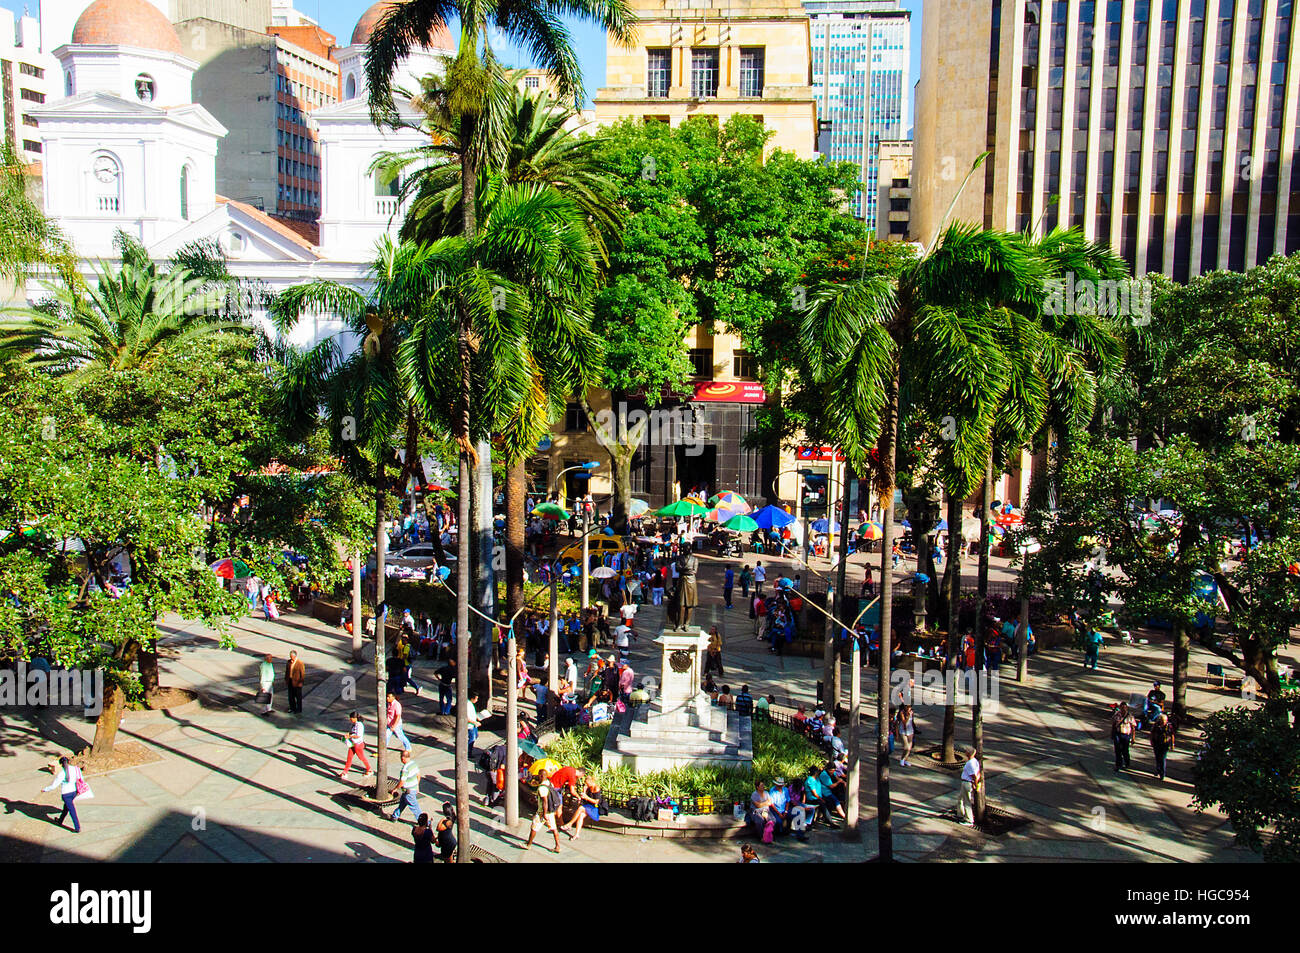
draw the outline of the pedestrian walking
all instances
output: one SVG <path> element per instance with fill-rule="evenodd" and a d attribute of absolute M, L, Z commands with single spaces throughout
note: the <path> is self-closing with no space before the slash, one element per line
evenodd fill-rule
<path fill-rule="evenodd" d="M 477 710 L 476 706 L 479 696 L 476 692 L 471 692 L 468 699 L 467 710 L 468 742 L 468 755 L 471 760 L 474 758 L 475 746 L 482 717 Z"/>
<path fill-rule="evenodd" d="M 90 798 L 94 796 L 85 780 L 80 768 L 72 764 L 65 755 L 60 758 L 51 784 L 41 790 L 48 792 L 58 788 L 63 804 L 63 810 L 58 819 L 57 824 L 62 827 L 65 817 L 71 816 L 74 833 L 81 833 L 81 827 L 75 804 L 77 797 Z"/>
<path fill-rule="evenodd" d="M 968 826 L 974 826 L 974 818 L 973 799 L 975 791 L 982 781 L 981 768 L 974 749 L 968 749 L 968 759 L 963 767 L 961 775 L 959 803 L 959 815 L 962 823 Z"/>
<path fill-rule="evenodd" d="M 410 749 L 402 751 L 401 758 L 401 766 L 397 783 L 390 791 L 390 796 L 400 796 L 400 802 L 389 818 L 394 821 L 400 821 L 402 810 L 409 807 L 413 815 L 418 818 L 420 814 L 418 799 L 420 776 L 418 765 L 413 761 Z"/>
<path fill-rule="evenodd" d="M 438 669 L 436 673 L 439 683 L 439 713 L 444 716 L 451 713 L 453 699 L 454 685 L 456 677 L 456 661 L 454 657 L 448 659 L 446 663 Z"/>
<path fill-rule="evenodd" d="M 395 734 L 406 752 L 411 751 L 411 745 L 403 730 L 402 711 L 402 706 L 393 692 L 388 692 L 387 697 L 387 724 L 385 738 L 385 746 Z"/>
<path fill-rule="evenodd" d="M 537 807 L 531 822 L 529 836 L 523 849 L 526 851 L 530 849 L 538 832 L 544 828 L 550 829 L 554 838 L 553 853 L 560 853 L 560 846 L 556 816 L 562 796 L 561 792 L 550 784 L 550 771 L 543 768 L 539 775 L 539 783 L 536 789 Z"/>
<path fill-rule="evenodd" d="M 761 561 L 756 561 L 753 575 L 754 591 L 756 595 L 761 595 L 764 584 L 766 580 L 766 571 Z"/>
<path fill-rule="evenodd" d="M 915 726 L 914 725 L 914 712 L 911 704 L 904 704 L 898 709 L 896 725 L 896 741 L 901 749 L 900 760 L 900 766 L 910 766 L 908 759 L 913 747 Z"/>
<path fill-rule="evenodd" d="M 371 768 L 366 756 L 364 748 L 364 725 L 359 714 L 355 711 L 350 714 L 351 726 L 349 733 L 343 737 L 348 747 L 343 769 L 339 776 L 340 780 L 346 780 L 348 772 L 355 756 L 364 768 L 366 777 L 371 773 Z"/>
<path fill-rule="evenodd" d="M 1173 726 L 1167 715 L 1161 713 L 1156 719 L 1150 731 L 1150 738 L 1155 758 L 1155 775 L 1162 781 L 1166 780 L 1168 751 L 1175 746 L 1175 734 Z"/>
<path fill-rule="evenodd" d="M 744 563 L 738 578 L 742 589 L 742 596 L 748 601 L 753 574 L 747 563 Z"/>
<path fill-rule="evenodd" d="M 732 567 L 729 565 L 724 569 L 723 588 L 723 599 L 725 608 L 729 610 L 733 608 L 733 597 L 735 574 Z"/>
<path fill-rule="evenodd" d="M 717 625 L 712 625 L 709 632 L 709 639 L 704 668 L 704 674 L 717 673 L 720 678 L 724 676 L 722 656 L 723 642 Z"/>
<path fill-rule="evenodd" d="M 458 844 L 456 835 L 457 823 L 457 816 L 454 803 L 446 800 L 442 805 L 443 817 L 438 823 L 436 837 L 439 849 L 439 858 L 445 863 L 456 863 L 456 849 Z"/>
<path fill-rule="evenodd" d="M 1084 668 L 1090 667 L 1095 671 L 1097 667 L 1099 652 L 1103 642 L 1103 634 L 1094 627 L 1090 627 L 1088 632 L 1085 636 L 1085 651 Z"/>
<path fill-rule="evenodd" d="M 1113 717 L 1111 730 L 1115 757 L 1115 765 L 1114 770 L 1118 771 L 1131 767 L 1130 754 L 1130 747 L 1136 727 L 1136 721 L 1129 708 L 1127 702 L 1121 702 Z"/>
<path fill-rule="evenodd" d="M 259 698 L 264 697 L 264 707 L 262 713 L 268 715 L 272 713 L 274 670 L 273 658 L 272 654 L 267 654 L 259 665 Z"/>
<path fill-rule="evenodd" d="M 421 813 L 412 831 L 412 835 L 414 847 L 413 863 L 432 863 L 434 859 L 433 844 L 434 832 L 430 824 L 430 819 L 428 813 Z"/>
<path fill-rule="evenodd" d="M 285 679 L 288 696 L 288 710 L 292 713 L 302 713 L 302 690 L 305 678 L 305 666 L 296 651 L 291 651 L 287 662 Z"/>

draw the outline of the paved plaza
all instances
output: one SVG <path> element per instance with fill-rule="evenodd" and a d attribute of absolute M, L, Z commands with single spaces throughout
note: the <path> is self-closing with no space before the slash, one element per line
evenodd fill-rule
<path fill-rule="evenodd" d="M 88 777 L 96 797 L 78 802 L 84 832 L 57 827 L 58 798 L 42 792 L 49 760 L 89 743 L 95 725 L 78 713 L 9 709 L 0 720 L 0 859 L 11 861 L 409 861 L 410 823 L 395 823 L 345 797 L 354 786 L 339 781 L 348 711 L 356 708 L 367 717 L 368 756 L 374 761 L 374 664 L 352 664 L 349 636 L 302 613 L 287 613 L 276 623 L 249 616 L 236 626 L 237 650 L 227 651 L 200 624 L 167 620 L 160 643 L 163 684 L 196 690 L 201 700 L 171 712 L 127 712 L 118 741 L 140 743 L 156 760 Z M 989 802 L 1032 822 L 997 838 L 961 826 L 955 821 L 956 777 L 919 754 L 940 738 L 943 708 L 917 708 L 918 752 L 911 767 L 892 766 L 895 853 L 901 860 L 1251 861 L 1255 855 L 1234 846 L 1225 817 L 1191 808 L 1191 758 L 1186 741 L 1171 756 L 1168 782 L 1153 778 L 1151 749 L 1144 739 L 1134 746 L 1133 771 L 1114 774 L 1108 728 L 1109 703 L 1169 678 L 1169 646 L 1153 640 L 1149 645 L 1107 646 L 1098 671 L 1084 670 L 1078 653 L 1065 646 L 1033 658 L 1029 683 L 1021 687 L 1004 665 L 997 710 L 984 715 Z M 540 843 L 526 854 L 527 818 L 513 831 L 482 805 L 482 773 L 473 770 L 475 843 L 503 861 L 529 863 L 735 861 L 737 840 L 643 838 L 587 829 L 555 856 Z M 813 700 L 821 658 L 776 657 L 757 639 L 745 609 L 723 610 L 717 586 L 718 563 L 707 559 L 699 624 L 721 626 L 727 684 L 748 683 L 754 695 L 774 693 L 781 705 Z M 404 696 L 406 728 L 424 776 L 420 808 L 433 814 L 453 793 L 453 740 L 450 730 L 432 723 L 437 701 L 431 662 L 414 669 L 423 691 Z M 874 745 L 864 744 L 861 841 L 853 844 L 820 827 L 804 845 L 790 840 L 759 848 L 764 862 L 862 861 L 876 854 Z M 631 661 L 638 673 L 656 674 L 651 640 L 663 624 L 662 607 L 642 606 Z M 303 715 L 287 715 L 281 681 L 284 657 L 296 647 L 308 666 Z M 267 652 L 277 657 L 277 712 L 264 718 L 254 700 L 257 661 Z M 1198 715 L 1236 700 L 1198 681 L 1188 700 Z M 496 718 L 480 736 L 480 748 L 499 741 L 502 719 Z M 958 744 L 970 737 L 970 711 L 958 709 Z M 1193 648 L 1191 672 L 1200 674 L 1214 657 Z M 875 672 L 866 670 L 863 691 L 874 694 Z M 388 765 L 395 774 L 400 748 L 392 748 Z"/>

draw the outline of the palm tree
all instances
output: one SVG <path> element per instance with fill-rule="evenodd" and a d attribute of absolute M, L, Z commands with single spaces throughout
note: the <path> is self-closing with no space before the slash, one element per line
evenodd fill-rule
<path fill-rule="evenodd" d="M 10 142 L 0 142 L 0 280 L 19 285 L 39 266 L 51 267 L 67 285 L 76 286 L 81 284 L 76 257 L 67 239 L 56 224 L 46 216 L 41 208 L 27 168 L 22 162 Z"/>
<path fill-rule="evenodd" d="M 396 461 L 395 443 L 400 439 L 406 451 L 395 485 L 414 473 L 424 480 L 416 444 L 427 423 L 410 397 L 410 384 L 397 357 L 399 347 L 410 333 L 439 280 L 438 263 L 424 247 L 409 243 L 397 244 L 384 237 L 367 272 L 369 291 L 332 281 L 317 280 L 288 288 L 274 300 L 271 313 L 280 330 L 288 330 L 307 314 L 341 315 L 348 331 L 361 339 L 361 346 L 344 356 L 337 340 L 329 337 L 287 363 L 278 382 L 277 393 L 282 415 L 300 431 L 313 422 L 320 407 L 326 408 L 333 452 L 353 476 L 375 488 L 376 605 L 385 601 L 386 499 L 393 482 L 387 477 L 388 467 Z M 379 618 L 376 628 L 377 719 L 384 724 L 386 687 L 384 626 Z M 379 745 L 376 768 L 376 799 L 386 796 L 387 768 L 386 746 Z"/>
<path fill-rule="evenodd" d="M 926 255 L 903 265 L 896 277 L 869 275 L 847 284 L 825 283 L 813 291 L 800 336 L 821 395 L 825 428 L 838 434 L 850 465 L 860 472 L 870 471 L 886 505 L 881 565 L 881 622 L 877 764 L 879 845 L 881 860 L 893 858 L 887 742 L 889 715 L 889 666 L 892 617 L 892 569 L 890 557 L 900 392 L 907 387 L 926 402 L 946 401 L 952 416 L 962 420 L 990 420 L 1007 369 L 985 314 L 995 300 L 1027 300 L 1041 284 L 1041 268 L 1017 236 L 958 224 L 944 228 Z M 948 453 L 957 469 L 979 467 L 987 457 L 985 427 L 964 427 Z M 869 460 L 871 448 L 877 449 L 878 464 Z"/>
<path fill-rule="evenodd" d="M 416 46 L 428 41 L 433 29 L 446 29 L 450 19 L 459 21 L 460 37 L 456 55 L 445 60 L 442 92 L 433 102 L 445 128 L 454 130 L 461 173 L 462 238 L 473 244 L 477 237 L 479 169 L 495 156 L 498 164 L 504 138 L 494 124 L 490 101 L 501 88 L 501 68 L 487 39 L 490 27 L 529 50 L 536 65 L 547 71 L 559 95 L 577 106 L 583 101 L 580 69 L 569 35 L 560 18 L 572 16 L 597 22 L 615 39 L 630 44 L 634 19 L 625 0 L 406 0 L 394 4 L 378 23 L 369 40 L 366 68 L 371 113 L 377 124 L 391 125 L 399 122 L 393 96 L 392 77 L 400 61 Z M 463 488 L 459 501 L 459 560 L 463 567 L 469 562 L 469 498 Z M 457 348 L 462 366 L 468 371 L 471 350 L 469 315 L 463 308 L 455 314 L 460 326 Z M 457 592 L 457 631 L 469 632 L 469 579 L 466 571 Z M 461 735 L 467 708 L 467 686 L 462 683 L 458 691 L 457 719 Z M 476 448 L 466 442 L 461 447 L 461 468 L 478 459 Z M 453 430 L 467 440 L 472 425 L 467 417 Z M 468 415 L 472 397 L 466 389 L 458 402 Z M 468 769 L 459 765 L 458 777 Z"/>
<path fill-rule="evenodd" d="M 398 359 L 411 386 L 412 399 L 427 418 L 442 423 L 460 447 L 459 479 L 462 495 L 469 486 L 474 444 L 495 430 L 509 453 L 521 453 L 545 427 L 553 408 L 549 395 L 563 382 L 582 386 L 595 375 L 591 357 L 599 353 L 591 329 L 588 301 L 597 277 L 594 252 L 574 204 L 555 190 L 539 185 L 508 185 L 496 178 L 485 191 L 483 226 L 472 241 L 461 235 L 441 238 L 424 247 L 439 276 L 424 312 L 399 350 Z M 464 717 L 467 692 L 464 678 L 458 682 L 456 773 L 462 858 L 469 859 L 468 743 Z M 467 633 L 468 600 L 463 584 L 458 591 L 458 632 Z M 456 645 L 458 667 L 468 671 L 468 635 L 461 635 Z"/>
<path fill-rule="evenodd" d="M 221 333 L 248 333 L 248 325 L 221 315 L 221 295 L 208 278 L 198 277 L 182 266 L 161 274 L 152 264 L 143 265 L 127 261 L 115 267 L 106 263 L 97 267 L 94 286 L 53 282 L 45 284 L 50 297 L 38 307 L 15 309 L 15 317 L 0 323 L 0 350 L 52 375 L 79 381 L 103 374 L 144 367 L 166 353 L 200 336 Z"/>

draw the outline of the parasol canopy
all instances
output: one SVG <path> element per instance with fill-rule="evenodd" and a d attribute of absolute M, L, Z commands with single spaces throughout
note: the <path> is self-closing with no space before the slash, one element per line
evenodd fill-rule
<path fill-rule="evenodd" d="M 670 517 L 683 517 L 702 516 L 709 512 L 705 505 L 687 498 L 668 505 L 656 511 L 656 515 Z"/>
<path fill-rule="evenodd" d="M 250 567 L 240 559 L 225 558 L 212 563 L 209 568 L 220 578 L 232 579 L 237 578 L 246 578 L 252 575 Z"/>
<path fill-rule="evenodd" d="M 773 505 L 768 505 L 750 515 L 758 528 L 769 529 L 784 527 L 795 522 L 795 517 Z"/>
<path fill-rule="evenodd" d="M 562 507 L 555 503 L 551 502 L 545 502 L 535 507 L 531 512 L 532 515 L 538 516 L 543 518 L 561 520 L 567 520 L 571 518 L 571 514 Z"/>
<path fill-rule="evenodd" d="M 752 532 L 758 529 L 759 527 L 755 520 L 749 516 L 744 514 L 738 514 L 725 521 L 722 525 L 726 529 L 737 532 Z"/>

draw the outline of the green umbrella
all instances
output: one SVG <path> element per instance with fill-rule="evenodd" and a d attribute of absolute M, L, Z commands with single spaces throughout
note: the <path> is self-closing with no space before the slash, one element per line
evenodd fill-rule
<path fill-rule="evenodd" d="M 758 525 L 749 515 L 739 514 L 726 521 L 722 526 L 727 529 L 738 532 L 752 532 L 758 529 Z"/>
<path fill-rule="evenodd" d="M 556 503 L 550 502 L 545 502 L 535 507 L 531 512 L 533 515 L 561 520 L 566 520 L 570 519 L 570 513 Z"/>
<path fill-rule="evenodd" d="M 518 750 L 522 753 L 527 755 L 535 760 L 543 758 L 547 756 L 545 750 L 539 745 L 531 740 L 521 739 L 518 743 Z"/>
<path fill-rule="evenodd" d="M 702 516 L 709 512 L 707 507 L 685 500 L 680 500 L 656 511 L 656 516 L 683 517 Z"/>

